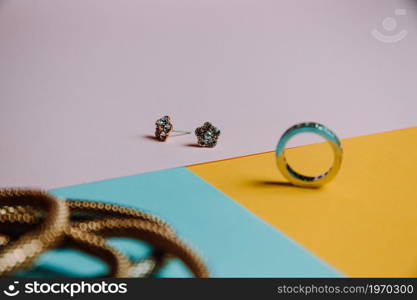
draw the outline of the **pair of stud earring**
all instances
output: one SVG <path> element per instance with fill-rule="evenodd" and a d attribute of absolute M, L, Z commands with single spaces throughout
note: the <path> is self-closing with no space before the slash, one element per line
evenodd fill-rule
<path fill-rule="evenodd" d="M 203 147 L 207 147 L 212 148 L 216 146 L 219 137 L 221 132 L 218 128 L 214 126 L 209 122 L 205 122 L 201 127 L 197 127 L 194 132 L 197 138 L 197 144 Z M 160 141 L 166 141 L 169 135 L 173 132 L 181 134 L 190 134 L 190 131 L 174 130 L 172 122 L 170 116 L 164 116 L 156 121 L 155 137 Z"/>

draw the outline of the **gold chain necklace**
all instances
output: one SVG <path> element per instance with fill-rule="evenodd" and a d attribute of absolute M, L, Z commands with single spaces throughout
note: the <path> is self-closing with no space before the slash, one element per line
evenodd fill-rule
<path fill-rule="evenodd" d="M 6 189 L 0 191 L 0 276 L 6 276 L 18 270 L 29 267 L 32 262 L 42 253 L 55 247 L 70 247 L 85 251 L 100 258 L 109 265 L 109 277 L 142 277 L 151 275 L 156 271 L 172 256 L 181 259 L 196 277 L 209 277 L 206 266 L 197 254 L 178 238 L 173 229 L 160 219 L 150 214 L 133 209 L 110 204 L 89 201 L 73 200 L 64 201 L 44 192 L 32 190 Z M 144 260 L 133 263 L 119 251 L 108 244 L 105 238 L 117 236 L 132 238 L 147 242 L 154 248 L 153 254 Z"/>

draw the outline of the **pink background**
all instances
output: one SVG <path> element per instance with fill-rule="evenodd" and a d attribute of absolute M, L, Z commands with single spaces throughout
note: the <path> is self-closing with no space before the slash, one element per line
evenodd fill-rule
<path fill-rule="evenodd" d="M 417 1 L 408 0 L 287 0 L 283 1 L 235 0 L 146 0 L 142 1 L 72 0 L 0 1 L 0 186 L 32 186 L 51 188 L 272 150 L 285 129 L 297 122 L 313 120 L 326 124 L 342 138 L 407 127 L 416 126 L 417 62 Z M 208 120 L 223 130 L 218 147 L 211 149 L 194 148 L 194 135 L 172 138 L 166 143 L 158 143 L 148 136 L 153 135 L 155 119 L 169 113 L 178 129 L 193 129 Z M 387 44 L 376 40 L 370 33 L 375 27 L 383 33 L 382 19 L 394 15 L 399 29 L 406 29 L 409 35 L 397 44 Z M 395 8 L 407 9 L 407 16 L 395 16 Z"/>

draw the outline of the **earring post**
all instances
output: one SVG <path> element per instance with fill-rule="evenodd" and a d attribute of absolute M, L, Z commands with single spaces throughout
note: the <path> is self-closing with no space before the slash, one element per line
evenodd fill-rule
<path fill-rule="evenodd" d="M 172 137 L 185 135 L 190 134 L 192 133 L 189 131 L 177 130 L 173 130 L 171 131 L 176 134 L 172 135 Z"/>
<path fill-rule="evenodd" d="M 186 134 L 191 134 L 191 132 L 190 131 L 176 130 L 172 130 L 172 132 Z"/>

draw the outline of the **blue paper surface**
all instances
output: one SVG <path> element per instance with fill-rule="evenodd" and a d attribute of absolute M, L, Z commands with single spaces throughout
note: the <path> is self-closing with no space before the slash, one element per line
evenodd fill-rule
<path fill-rule="evenodd" d="M 339 277 L 341 274 L 277 230 L 269 225 L 236 202 L 185 168 L 171 169 L 56 189 L 50 192 L 63 198 L 72 198 L 107 202 L 137 208 L 155 214 L 173 226 L 180 237 L 197 251 L 207 263 L 211 276 L 216 277 Z M 75 272 L 82 276 L 93 276 L 106 271 L 105 265 L 95 259 L 66 251 L 54 250 L 43 255 L 37 264 L 41 267 L 59 269 L 72 277 Z M 146 246 L 127 241 L 111 241 L 132 256 L 141 257 L 150 250 Z M 191 275 L 179 261 L 173 260 L 161 272 L 160 277 L 182 277 Z"/>

